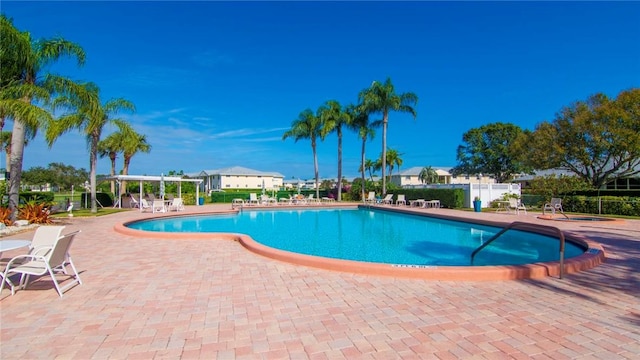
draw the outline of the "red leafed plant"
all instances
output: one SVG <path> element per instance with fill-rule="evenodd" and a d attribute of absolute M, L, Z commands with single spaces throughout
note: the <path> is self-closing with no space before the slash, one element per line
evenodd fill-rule
<path fill-rule="evenodd" d="M 4 225 L 8 226 L 12 225 L 12 223 L 10 217 L 11 213 L 8 207 L 0 207 L 0 223 L 4 223 Z"/>
<path fill-rule="evenodd" d="M 49 205 L 42 203 L 29 202 L 19 208 L 18 219 L 28 220 L 32 224 L 52 224 L 52 219 L 50 216 Z"/>

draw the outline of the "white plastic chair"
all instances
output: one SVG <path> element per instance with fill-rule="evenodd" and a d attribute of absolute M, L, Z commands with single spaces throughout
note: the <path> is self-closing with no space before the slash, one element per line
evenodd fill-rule
<path fill-rule="evenodd" d="M 551 203 L 545 203 L 543 209 L 543 214 L 544 214 L 546 210 L 550 210 L 554 215 L 557 210 L 558 210 L 562 213 L 563 213 L 562 204 L 562 199 L 560 198 L 552 198 L 550 202 Z"/>
<path fill-rule="evenodd" d="M 396 206 L 401 205 L 401 204 L 406 206 L 406 202 L 405 195 L 403 194 L 399 194 L 396 201 Z"/>
<path fill-rule="evenodd" d="M 170 202 L 172 203 L 168 206 L 168 210 L 181 211 L 185 210 L 183 200 L 182 198 L 175 198 Z"/>
<path fill-rule="evenodd" d="M 77 231 L 59 237 L 51 246 L 38 248 L 37 252 L 33 254 L 18 255 L 10 260 L 4 272 L 4 278 L 6 279 L 13 274 L 21 274 L 19 288 L 26 289 L 30 276 L 40 276 L 48 274 L 51 278 L 60 297 L 62 297 L 65 290 L 77 284 L 83 284 L 69 254 L 69 250 L 74 238 L 81 231 Z M 70 276 L 74 279 L 69 283 L 61 287 L 56 276 L 61 272 L 57 269 L 64 269 L 63 273 L 67 274 L 66 265 L 69 265 L 73 272 Z M 5 281 L 0 286 L 0 292 L 3 290 Z M 15 292 L 15 288 L 11 288 L 12 296 Z"/>
<path fill-rule="evenodd" d="M 383 204 L 386 204 L 391 205 L 393 202 L 393 194 L 387 194 L 383 200 L 382 201 Z"/>
<path fill-rule="evenodd" d="M 366 203 L 369 203 L 374 204 L 376 202 L 375 193 L 376 192 L 373 191 L 369 192 L 367 198 L 365 200 Z"/>
<path fill-rule="evenodd" d="M 152 213 L 161 212 L 163 213 L 167 211 L 166 210 L 165 204 L 163 200 L 160 200 L 156 199 L 158 200 L 153 200 L 152 205 Z"/>

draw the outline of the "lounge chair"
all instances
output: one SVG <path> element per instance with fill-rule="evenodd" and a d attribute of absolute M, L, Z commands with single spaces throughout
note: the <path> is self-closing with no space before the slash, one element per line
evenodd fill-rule
<path fill-rule="evenodd" d="M 277 200 L 274 198 L 272 198 L 265 194 L 262 194 L 260 198 L 260 203 L 264 205 L 277 205 Z"/>
<path fill-rule="evenodd" d="M 317 205 L 321 203 L 320 199 L 314 198 L 314 196 L 313 194 L 309 194 L 307 198 L 305 199 L 307 204 L 310 204 Z"/>
<path fill-rule="evenodd" d="M 376 202 L 375 192 L 371 191 L 370 193 L 369 191 L 367 198 L 365 199 L 365 203 L 375 204 Z"/>
<path fill-rule="evenodd" d="M 510 198 L 509 201 L 509 208 L 513 210 L 515 210 L 516 214 L 519 214 L 520 210 L 524 210 L 524 213 L 527 214 L 526 206 L 518 199 L 514 198 Z"/>
<path fill-rule="evenodd" d="M 562 199 L 560 198 L 552 198 L 550 202 L 549 203 L 545 203 L 543 207 L 543 214 L 544 214 L 546 210 L 550 210 L 554 215 L 557 210 L 564 214 L 562 206 Z"/>
<path fill-rule="evenodd" d="M 129 201 L 130 208 L 140 208 L 140 203 L 133 193 L 130 197 L 130 203 Z"/>
<path fill-rule="evenodd" d="M 399 206 L 401 204 L 406 206 L 406 202 L 405 195 L 403 194 L 399 194 L 396 201 L 396 206 Z"/>
<path fill-rule="evenodd" d="M 65 290 L 77 284 L 83 284 L 69 254 L 69 250 L 74 238 L 81 231 L 77 231 L 59 237 L 50 247 L 40 247 L 36 254 L 32 254 L 18 255 L 10 260 L 4 272 L 4 279 L 13 274 L 21 274 L 19 288 L 26 289 L 30 276 L 39 276 L 48 274 L 53 282 L 58 294 L 62 297 Z M 70 282 L 61 288 L 56 275 L 62 271 L 56 271 L 62 268 L 67 275 L 66 265 L 70 265 L 73 272 L 70 276 L 74 279 Z M 0 286 L 0 292 L 2 291 L 5 281 Z M 12 287 L 12 296 L 16 292 Z"/>
<path fill-rule="evenodd" d="M 181 198 L 174 198 L 169 205 L 168 208 L 169 211 L 182 211 L 185 209 L 184 206 L 183 199 Z"/>
<path fill-rule="evenodd" d="M 148 210 L 152 209 L 151 204 L 150 206 L 148 202 L 146 199 L 142 198 L 141 200 L 140 198 L 140 207 L 139 205 L 140 211 L 142 211 Z"/>
<path fill-rule="evenodd" d="M 160 199 L 155 199 L 157 200 L 153 200 L 152 205 L 152 213 L 161 212 L 163 213 L 167 211 L 166 206 L 165 208 L 165 203 L 164 201 Z"/>
<path fill-rule="evenodd" d="M 386 204 L 391 205 L 393 202 L 393 194 L 387 194 L 383 200 L 382 199 L 382 204 Z"/>
<path fill-rule="evenodd" d="M 61 234 L 65 227 L 66 226 L 62 226 L 55 225 L 53 226 L 41 226 L 37 228 L 35 232 L 30 245 L 29 246 L 29 253 L 37 252 L 38 248 L 45 247 L 49 247 L 53 245 L 57 239 L 61 237 Z"/>
<path fill-rule="evenodd" d="M 251 206 L 255 205 L 259 205 L 259 201 L 256 193 L 250 193 L 250 197 L 248 203 L 247 201 L 247 205 Z"/>

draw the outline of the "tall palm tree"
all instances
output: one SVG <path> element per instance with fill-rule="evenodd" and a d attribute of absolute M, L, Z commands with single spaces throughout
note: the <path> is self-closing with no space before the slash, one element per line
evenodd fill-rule
<path fill-rule="evenodd" d="M 130 101 L 120 98 L 113 99 L 101 104 L 99 89 L 94 83 L 77 83 L 64 79 L 59 79 L 50 83 L 59 95 L 54 101 L 54 105 L 69 110 L 47 128 L 46 139 L 50 147 L 59 136 L 73 129 L 80 129 L 86 137 L 89 149 L 90 167 L 91 213 L 97 213 L 96 188 L 96 175 L 98 152 L 98 144 L 101 138 L 104 127 L 110 123 L 121 123 L 125 120 L 111 117 L 116 113 L 123 110 L 135 111 L 135 106 Z"/>
<path fill-rule="evenodd" d="M 373 173 L 378 167 L 378 161 L 375 161 L 370 159 L 366 159 L 364 167 L 365 167 L 369 174 L 369 177 L 372 182 L 373 180 Z"/>
<path fill-rule="evenodd" d="M 120 122 L 116 124 L 118 126 L 118 130 L 112 133 L 98 143 L 98 153 L 99 157 L 109 157 L 111 164 L 110 176 L 115 176 L 117 154 L 125 151 L 124 143 L 127 132 L 133 131 L 133 130 L 128 123 Z M 115 194 L 115 183 L 112 179 L 111 184 L 111 193 Z"/>
<path fill-rule="evenodd" d="M 8 131 L 2 131 L 0 134 L 0 145 L 5 152 L 6 160 L 6 166 L 5 170 L 6 172 L 10 172 L 10 167 L 11 143 L 12 133 Z M 27 146 L 29 142 L 29 139 L 25 139 L 24 145 Z"/>
<path fill-rule="evenodd" d="M 149 153 L 151 149 L 151 145 L 146 141 L 146 136 L 132 130 L 130 131 L 125 131 L 124 133 L 123 146 L 124 144 L 123 157 L 123 164 L 122 175 L 128 175 L 131 161 L 132 157 L 136 154 L 140 152 Z M 122 194 L 126 189 L 126 181 L 122 181 L 119 193 Z"/>
<path fill-rule="evenodd" d="M 403 159 L 400 156 L 404 154 L 399 153 L 396 149 L 389 148 L 386 152 L 385 157 L 386 155 L 386 159 L 385 163 L 389 169 L 388 180 L 390 181 L 394 167 L 395 167 L 396 164 L 399 172 L 400 167 L 403 163 Z"/>
<path fill-rule="evenodd" d="M 339 102 L 333 100 L 329 100 L 320 108 L 319 113 L 322 126 L 321 132 L 324 139 L 330 132 L 335 132 L 338 139 L 338 163 L 337 176 L 338 180 L 337 184 L 338 188 L 337 197 L 337 201 L 341 201 L 342 183 L 342 147 L 343 131 L 342 133 L 343 126 L 348 127 L 350 126 L 352 119 L 349 112 L 343 110 Z"/>
<path fill-rule="evenodd" d="M 24 152 L 25 139 L 30 135 L 34 136 L 38 129 L 46 126 L 53 118 L 50 112 L 36 104 L 46 104 L 52 91 L 44 82 L 45 78 L 59 78 L 56 76 L 46 75 L 45 70 L 52 64 L 64 56 L 75 57 L 79 66 L 84 64 L 85 54 L 82 48 L 78 45 L 61 38 L 43 39 L 33 42 L 29 33 L 20 31 L 14 27 L 11 20 L 0 14 L 0 31 L 2 40 L 0 55 L 0 68 L 3 69 L 2 74 L 0 101 L 0 118 L 13 118 L 11 146 L 9 190 L 9 207 L 11 211 L 11 219 L 16 220 Z"/>
<path fill-rule="evenodd" d="M 361 163 L 360 167 L 361 175 L 361 197 L 363 200 L 366 192 L 366 187 L 365 170 L 369 169 L 371 180 L 373 181 L 371 172 L 372 164 L 367 165 L 366 154 L 365 152 L 367 139 L 373 139 L 375 133 L 369 122 L 369 117 L 367 113 L 363 111 L 361 106 L 349 105 L 346 110 L 351 120 L 348 126 L 350 129 L 356 131 L 359 137 L 362 141 L 361 150 Z"/>
<path fill-rule="evenodd" d="M 321 131 L 321 122 L 320 117 L 313 113 L 312 109 L 307 109 L 299 114 L 298 118 L 292 122 L 291 129 L 287 130 L 283 135 L 283 141 L 292 136 L 295 142 L 302 139 L 310 139 L 313 154 L 315 178 L 316 198 L 319 198 L 319 176 L 317 154 L 317 139 L 319 138 L 323 139 Z"/>
<path fill-rule="evenodd" d="M 415 119 L 417 116 L 417 112 L 411 105 L 417 104 L 418 98 L 416 94 L 409 92 L 400 94 L 396 94 L 395 89 L 389 77 L 384 84 L 374 81 L 370 87 L 361 91 L 359 95 L 359 98 L 366 112 L 370 114 L 375 113 L 382 113 L 382 120 L 376 121 L 376 124 L 380 123 L 383 129 L 382 140 L 382 189 L 383 195 L 386 195 L 386 180 L 385 176 L 387 143 L 387 129 L 389 112 L 394 111 L 410 113 Z"/>

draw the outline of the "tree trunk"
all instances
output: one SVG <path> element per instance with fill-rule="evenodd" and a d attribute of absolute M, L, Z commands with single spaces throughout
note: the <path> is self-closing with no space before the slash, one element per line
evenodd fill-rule
<path fill-rule="evenodd" d="M 109 156 L 111 163 L 111 170 L 110 174 L 112 177 L 115 176 L 116 157 L 116 153 L 110 151 Z M 115 192 L 115 181 L 113 180 L 112 179 L 110 189 L 112 194 L 116 195 Z M 119 191 L 117 196 L 121 196 L 122 193 Z"/>
<path fill-rule="evenodd" d="M 366 138 L 366 134 L 363 138 L 361 154 L 361 175 L 362 179 L 361 190 L 361 199 L 364 200 L 365 198 L 366 187 L 365 185 L 366 181 L 365 176 L 365 154 Z"/>
<path fill-rule="evenodd" d="M 337 182 L 338 184 L 337 201 L 341 201 L 342 185 L 342 131 L 341 126 L 337 126 L 338 146 L 338 180 Z"/>
<path fill-rule="evenodd" d="M 124 155 L 124 157 L 122 175 L 128 175 L 128 171 L 131 157 Z M 120 188 L 120 193 L 122 193 L 126 191 L 127 186 L 127 182 L 125 181 L 121 181 Z"/>
<path fill-rule="evenodd" d="M 386 165 L 386 144 L 388 117 L 388 112 L 384 110 L 383 115 L 383 126 L 382 143 L 383 141 L 382 148 L 383 146 L 382 153 L 382 170 L 381 168 L 382 174 L 382 197 L 386 196 L 386 179 L 385 175 Z"/>
<path fill-rule="evenodd" d="M 97 158 L 97 146 L 98 138 L 93 137 L 91 141 L 90 158 L 90 178 L 91 200 L 91 213 L 97 213 L 97 208 L 96 185 L 96 180 Z"/>
<path fill-rule="evenodd" d="M 20 187 L 23 159 L 25 136 L 26 131 L 25 126 L 19 119 L 14 119 L 11 142 L 10 162 L 8 166 L 11 170 L 9 182 L 9 208 L 11 212 L 10 216 L 11 222 L 17 220 L 18 212 Z"/>
<path fill-rule="evenodd" d="M 316 198 L 317 200 L 319 197 L 319 175 L 318 164 L 316 148 L 316 140 L 312 138 L 312 146 L 314 161 L 315 182 Z"/>

